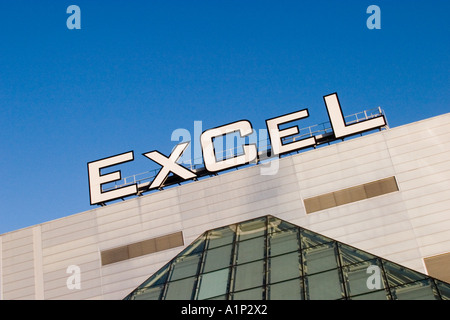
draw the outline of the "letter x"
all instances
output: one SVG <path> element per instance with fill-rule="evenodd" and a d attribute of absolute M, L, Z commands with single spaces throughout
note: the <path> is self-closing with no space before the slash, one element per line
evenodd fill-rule
<path fill-rule="evenodd" d="M 184 142 L 186 143 L 181 143 L 176 146 L 168 158 L 162 154 L 157 151 L 153 151 L 143 154 L 143 155 L 161 165 L 162 167 L 148 189 L 158 188 L 165 182 L 168 176 L 171 172 L 185 179 L 191 179 L 197 177 L 197 175 L 191 171 L 183 167 L 176 162 L 180 157 L 186 148 L 189 144 L 189 142 Z"/>

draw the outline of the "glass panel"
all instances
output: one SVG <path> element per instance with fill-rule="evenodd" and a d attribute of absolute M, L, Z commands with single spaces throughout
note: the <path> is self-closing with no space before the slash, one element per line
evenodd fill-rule
<path fill-rule="evenodd" d="M 381 268 L 376 264 L 376 260 L 374 260 L 365 262 L 348 266 L 343 268 L 343 272 L 345 280 L 347 291 L 350 296 L 357 295 L 368 292 L 383 289 L 385 288 Z"/>
<path fill-rule="evenodd" d="M 232 245 L 227 245 L 217 248 L 208 250 L 205 252 L 204 269 L 203 271 L 204 273 L 215 270 L 222 269 L 231 265 L 231 259 Z"/>
<path fill-rule="evenodd" d="M 333 240 L 331 239 L 318 234 L 305 229 L 301 229 L 300 233 L 301 235 L 301 242 L 302 248 L 306 248 L 314 246 L 321 244 L 332 242 Z"/>
<path fill-rule="evenodd" d="M 135 296 L 131 299 L 140 300 L 159 300 L 164 286 L 159 286 L 157 287 L 148 288 L 146 289 L 141 291 Z"/>
<path fill-rule="evenodd" d="M 296 230 L 299 228 L 298 227 L 285 221 L 279 219 L 274 217 L 269 217 L 269 226 L 268 233 L 273 233 L 283 231 L 292 230 Z"/>
<path fill-rule="evenodd" d="M 241 264 L 246 262 L 258 260 L 264 258 L 265 254 L 265 237 L 259 237 L 237 243 L 237 263 Z"/>
<path fill-rule="evenodd" d="M 262 286 L 264 277 L 264 260 L 254 262 L 250 263 L 236 266 L 235 282 L 234 286 L 234 291 L 237 291 L 253 287 Z"/>
<path fill-rule="evenodd" d="M 210 231 L 208 234 L 208 248 L 213 248 L 224 245 L 233 243 L 235 234 L 235 225 L 231 225 L 226 227 Z"/>
<path fill-rule="evenodd" d="M 252 238 L 257 237 L 263 236 L 265 234 L 266 226 L 266 219 L 264 216 L 264 218 L 252 220 L 247 222 L 244 222 L 238 225 L 239 239 L 239 241 Z"/>
<path fill-rule="evenodd" d="M 335 248 L 333 244 L 324 244 L 326 245 L 321 245 L 310 248 L 303 251 L 303 261 L 306 273 L 311 274 L 331 269 L 337 268 L 338 265 L 335 252 Z"/>
<path fill-rule="evenodd" d="M 263 296 L 264 292 L 262 287 L 258 287 L 250 290 L 241 291 L 239 292 L 235 292 L 233 295 L 233 300 L 263 300 L 264 298 Z"/>
<path fill-rule="evenodd" d="M 227 300 L 227 295 L 220 295 L 222 296 L 211 297 L 213 298 L 205 299 L 206 300 Z"/>
<path fill-rule="evenodd" d="M 302 286 L 300 278 L 292 280 L 283 282 L 275 284 L 271 284 L 269 288 L 269 300 L 302 300 L 304 299 Z"/>
<path fill-rule="evenodd" d="M 183 250 L 183 251 L 178 254 L 178 256 L 183 256 L 194 255 L 202 252 L 204 248 L 205 244 L 205 233 L 198 238 L 190 245 Z"/>
<path fill-rule="evenodd" d="M 391 287 L 408 283 L 423 279 L 427 277 L 427 276 L 407 268 L 387 261 L 383 261 L 384 268 L 387 276 L 388 282 Z"/>
<path fill-rule="evenodd" d="M 270 255 L 272 256 L 288 252 L 297 251 L 299 250 L 299 239 L 297 230 L 286 230 L 288 231 L 279 232 L 271 234 L 269 240 L 269 245 Z"/>
<path fill-rule="evenodd" d="M 306 277 L 306 283 L 307 295 L 308 299 L 313 300 L 320 300 L 341 299 L 344 295 L 338 271 L 338 269 L 328 271 L 312 275 Z"/>
<path fill-rule="evenodd" d="M 164 284 L 167 280 L 170 264 L 171 263 L 167 264 L 161 269 L 139 286 L 141 288 L 150 287 L 159 285 Z"/>
<path fill-rule="evenodd" d="M 435 292 L 434 287 L 429 280 L 420 281 L 401 286 L 391 289 L 394 299 L 405 300 L 435 300 L 437 297 L 437 292 Z"/>
<path fill-rule="evenodd" d="M 438 280 L 435 280 L 438 289 L 441 295 L 441 298 L 445 300 L 450 300 L 450 284 L 445 283 Z"/>
<path fill-rule="evenodd" d="M 194 286 L 196 278 L 195 277 L 186 278 L 186 279 L 170 282 L 167 285 L 167 292 L 165 298 L 167 300 L 191 300 L 193 295 L 194 290 Z"/>
<path fill-rule="evenodd" d="M 369 260 L 376 259 L 376 257 L 368 253 L 362 251 L 355 248 L 350 247 L 343 244 L 339 244 L 339 248 L 341 256 L 341 261 L 343 266 L 351 264 Z"/>
<path fill-rule="evenodd" d="M 388 300 L 389 298 L 387 292 L 384 290 L 381 290 L 377 291 L 360 295 L 353 297 L 350 298 L 353 300 Z"/>
<path fill-rule="evenodd" d="M 196 254 L 194 255 L 181 257 L 175 260 L 172 266 L 172 272 L 170 280 L 172 281 L 175 280 L 195 275 L 197 273 L 199 262 L 200 262 L 201 254 Z"/>
<path fill-rule="evenodd" d="M 229 268 L 220 270 L 202 275 L 200 278 L 199 292 L 198 297 L 199 300 L 205 299 L 225 294 L 227 290 L 227 288 L 229 277 L 229 273 L 230 269 Z"/>
<path fill-rule="evenodd" d="M 270 278 L 270 283 L 273 283 L 289 279 L 301 277 L 301 273 L 300 254 L 296 252 L 291 253 L 270 258 L 269 270 Z"/>

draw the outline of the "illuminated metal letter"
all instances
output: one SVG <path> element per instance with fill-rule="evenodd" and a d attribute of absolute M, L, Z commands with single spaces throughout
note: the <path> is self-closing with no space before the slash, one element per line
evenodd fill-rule
<path fill-rule="evenodd" d="M 386 125 L 385 119 L 383 115 L 372 119 L 361 121 L 348 125 L 346 124 L 338 98 L 337 93 L 324 96 L 324 100 L 333 130 L 334 134 L 336 138 L 340 138 L 348 136 L 356 133 L 360 133 L 366 131 L 382 127 Z"/>
<path fill-rule="evenodd" d="M 269 136 L 272 148 L 272 155 L 277 155 L 290 152 L 314 145 L 316 144 L 316 139 L 314 136 L 312 137 L 284 144 L 283 145 L 282 138 L 289 136 L 292 136 L 299 133 L 299 130 L 297 126 L 294 126 L 280 131 L 279 125 L 304 118 L 309 116 L 307 108 L 293 113 L 288 114 L 278 117 L 266 120 L 266 124 L 269 134 Z"/>
<path fill-rule="evenodd" d="M 176 162 L 189 144 L 189 142 L 185 142 L 177 145 L 174 149 L 171 154 L 168 158 L 162 154 L 157 151 L 153 151 L 143 154 L 143 155 L 161 165 L 162 167 L 155 178 L 152 182 L 149 189 L 159 188 L 166 180 L 168 176 L 171 172 L 177 175 L 186 180 L 191 179 L 197 177 L 197 175 L 191 171 L 185 168 Z"/>
<path fill-rule="evenodd" d="M 107 183 L 116 181 L 121 179 L 121 172 L 117 171 L 107 174 L 101 174 L 101 169 L 126 162 L 134 160 L 133 150 L 125 153 L 110 157 L 91 162 L 88 163 L 89 188 L 90 194 L 90 200 L 91 204 L 97 204 L 131 195 L 136 194 L 137 190 L 136 184 L 105 192 L 102 192 L 102 185 Z"/>
<path fill-rule="evenodd" d="M 209 172 L 216 172 L 252 162 L 257 159 L 257 148 L 255 144 L 246 144 L 242 146 L 243 150 L 243 154 L 238 156 L 228 158 L 224 160 L 217 161 L 215 153 L 213 139 L 216 137 L 223 136 L 235 132 L 239 132 L 241 137 L 244 137 L 252 134 L 253 130 L 251 123 L 245 119 L 240 121 L 236 122 L 212 129 L 207 130 L 203 132 L 200 138 L 201 142 L 205 167 Z"/>

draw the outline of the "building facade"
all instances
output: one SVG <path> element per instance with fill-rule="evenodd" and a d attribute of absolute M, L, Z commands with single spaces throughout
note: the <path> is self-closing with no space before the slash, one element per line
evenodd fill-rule
<path fill-rule="evenodd" d="M 294 225 L 273 216 L 265 216 L 215 229 L 205 232 L 181 253 L 145 281 L 124 299 L 129 300 L 220 300 L 329 300 L 450 300 L 450 284 L 444 282 L 311 231 Z"/>
<path fill-rule="evenodd" d="M 270 216 L 300 227 L 442 281 L 450 283 L 450 113 L 440 116 L 401 126 L 339 141 L 309 150 L 284 156 L 274 162 L 237 168 L 219 174 L 93 209 L 88 211 L 0 235 L 0 299 L 123 299 L 207 231 L 258 218 Z"/>

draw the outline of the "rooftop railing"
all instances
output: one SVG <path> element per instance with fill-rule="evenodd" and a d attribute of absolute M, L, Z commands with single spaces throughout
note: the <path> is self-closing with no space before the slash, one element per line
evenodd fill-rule
<path fill-rule="evenodd" d="M 319 144 L 328 143 L 335 140 L 330 121 L 299 129 L 299 134 L 281 140 L 284 143 L 289 143 L 315 136 Z M 130 176 L 124 178 L 120 180 L 106 184 L 102 188 L 103 192 L 123 187 L 130 185 L 137 184 L 139 189 L 148 186 L 158 173 L 160 169 L 158 168 Z M 381 107 L 378 107 L 353 114 L 345 117 L 345 121 L 347 125 L 371 119 L 385 114 Z M 220 160 L 241 155 L 243 154 L 242 146 L 239 146 L 216 152 L 216 158 Z M 267 138 L 258 141 L 258 155 L 264 159 L 270 159 L 270 140 Z M 203 171 L 204 169 L 203 158 L 196 158 L 180 164 L 194 172 Z"/>

